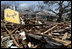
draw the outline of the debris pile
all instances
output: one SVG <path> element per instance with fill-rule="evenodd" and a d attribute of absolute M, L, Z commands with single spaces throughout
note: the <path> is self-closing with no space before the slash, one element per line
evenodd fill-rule
<path fill-rule="evenodd" d="M 51 25 L 49 21 L 48 23 L 38 20 L 40 21 L 36 21 L 33 17 L 33 19 L 25 19 L 21 22 L 24 22 L 24 25 L 18 24 L 20 25 L 16 24 L 15 24 L 7 22 L 1 21 L 1 47 L 4 48 L 61 48 L 59 47 L 64 48 L 71 48 L 71 24 L 65 22 L 59 23 L 51 23 Z"/>

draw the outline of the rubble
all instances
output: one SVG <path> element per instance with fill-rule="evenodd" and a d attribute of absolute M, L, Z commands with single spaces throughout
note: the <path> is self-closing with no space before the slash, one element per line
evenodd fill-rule
<path fill-rule="evenodd" d="M 35 19 L 33 19 L 27 18 L 29 19 L 25 18 L 27 19 L 22 20 L 22 24 L 24 25 L 18 24 L 8 23 L 7 21 L 7 23 L 1 20 L 1 47 L 4 48 L 61 48 L 59 47 L 66 48 L 71 48 L 71 24 L 62 22 L 63 23 L 54 23 L 54 22 L 50 24 L 47 24 L 50 22 L 46 23 L 47 22 L 43 23 L 42 21 L 35 21 Z"/>

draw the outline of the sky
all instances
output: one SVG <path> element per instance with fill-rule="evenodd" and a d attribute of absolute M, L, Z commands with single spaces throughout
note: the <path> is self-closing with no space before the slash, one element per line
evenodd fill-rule
<path fill-rule="evenodd" d="M 27 9 L 31 4 L 31 6 L 35 6 L 35 8 L 37 4 L 38 6 L 38 2 L 41 3 L 44 1 L 17 1 L 15 2 L 19 3 L 18 8 L 21 9 L 25 9 L 23 10 Z M 1 1 L 1 3 L 3 3 L 8 2 L 8 1 Z M 35 10 L 37 9 L 36 7 Z M 13 4 L 12 2 L 11 4 Z M 9 2 L 10 2 L 11 1 L 9 1 Z"/>
<path fill-rule="evenodd" d="M 15 1 L 19 3 L 18 7 L 19 5 L 19 8 L 26 8 L 31 5 L 37 5 L 38 3 L 38 2 L 42 3 L 43 1 Z M 57 6 L 53 6 L 55 7 L 52 7 L 55 12 L 55 8 L 57 8 Z M 6 1 L 1 1 L 1 3 L 8 2 Z M 64 2 L 65 5 L 68 3 Z M 58 12 L 57 10 L 56 12 Z M 11 2 L 11 4 L 12 4 L 12 3 Z"/>
<path fill-rule="evenodd" d="M 37 2 L 41 2 L 43 1 L 16 1 L 19 3 L 19 7 L 26 7 L 32 5 L 37 5 L 39 3 Z M 8 2 L 6 1 L 1 1 L 1 3 Z"/>
<path fill-rule="evenodd" d="M 19 7 L 27 7 L 31 5 L 37 5 L 38 3 L 38 2 L 42 3 L 40 2 L 44 2 L 42 1 L 15 1 L 19 3 Z M 1 3 L 7 2 L 9 1 L 1 1 Z M 65 6 L 67 3 L 68 2 L 64 2 Z M 51 7 L 53 8 L 57 7 L 55 6 L 56 7 Z M 11 2 L 11 4 L 12 4 L 12 3 Z"/>
<path fill-rule="evenodd" d="M 37 5 L 38 3 L 38 1 L 20 1 L 20 7 L 25 7 L 25 8 L 31 5 Z"/>

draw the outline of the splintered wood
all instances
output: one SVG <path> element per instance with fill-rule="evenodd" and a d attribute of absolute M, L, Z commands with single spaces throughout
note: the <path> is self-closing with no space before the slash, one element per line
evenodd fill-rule
<path fill-rule="evenodd" d="M 20 24 L 16 25 L 18 24 L 9 23 L 2 21 L 1 22 L 1 40 L 2 38 L 1 43 L 1 47 L 4 48 L 15 48 L 13 47 L 18 48 L 51 48 L 49 47 L 54 48 L 58 47 L 56 48 L 60 47 L 59 48 L 61 47 L 66 48 L 71 48 L 71 24 L 65 22 L 64 24 L 64 22 L 60 23 L 56 23 L 56 21 L 54 24 L 54 22 L 50 24 L 48 24 L 49 22 L 46 23 L 45 21 L 45 23 L 41 21 L 37 21 L 36 23 L 36 20 L 32 19 L 28 18 L 30 19 L 26 19 L 24 20 L 25 24 L 26 25 L 18 25 Z M 10 42 L 10 44 L 8 46 L 7 44 Z M 9 42 L 7 42 L 8 40 Z M 12 40 L 14 41 L 11 41 Z"/>

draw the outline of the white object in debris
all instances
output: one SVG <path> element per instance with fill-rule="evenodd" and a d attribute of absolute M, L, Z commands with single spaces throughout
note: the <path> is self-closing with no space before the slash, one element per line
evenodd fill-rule
<path fill-rule="evenodd" d="M 3 38 L 3 36 L 0 37 Z"/>
<path fill-rule="evenodd" d="M 37 26 L 35 27 L 39 28 L 41 27 Z"/>
<path fill-rule="evenodd" d="M 11 48 L 19 48 L 16 46 L 11 46 Z"/>
<path fill-rule="evenodd" d="M 22 17 L 20 17 L 21 21 L 23 21 Z"/>
<path fill-rule="evenodd" d="M 71 25 L 68 26 L 71 28 Z"/>
<path fill-rule="evenodd" d="M 25 40 L 27 38 L 24 36 L 23 40 Z"/>
<path fill-rule="evenodd" d="M 55 35 L 61 35 L 58 33 L 52 33 Z"/>
<path fill-rule="evenodd" d="M 29 49 L 31 46 L 31 42 L 29 42 L 28 45 Z"/>
<path fill-rule="evenodd" d="M 24 31 L 19 34 L 22 36 L 24 37 L 21 39 L 25 40 L 26 39 L 25 32 Z"/>
<path fill-rule="evenodd" d="M 25 20 L 20 17 L 22 25 L 25 25 L 25 22 L 22 20 Z"/>
<path fill-rule="evenodd" d="M 66 29 L 69 29 L 69 27 L 66 27 Z"/>
<path fill-rule="evenodd" d="M 40 24 L 42 24 L 42 22 L 40 21 L 37 22 Z"/>
<path fill-rule="evenodd" d="M 28 31 L 33 31 L 31 29 Z"/>
<path fill-rule="evenodd" d="M 20 33 L 20 35 L 25 36 L 25 32 L 24 31 Z"/>
<path fill-rule="evenodd" d="M 7 48 L 11 46 L 13 44 L 13 40 L 9 40 L 11 41 L 8 41 L 6 46 Z"/>
<path fill-rule="evenodd" d="M 16 32 L 21 32 L 17 30 Z"/>
<path fill-rule="evenodd" d="M 21 21 L 22 25 L 25 25 L 25 22 Z"/>

